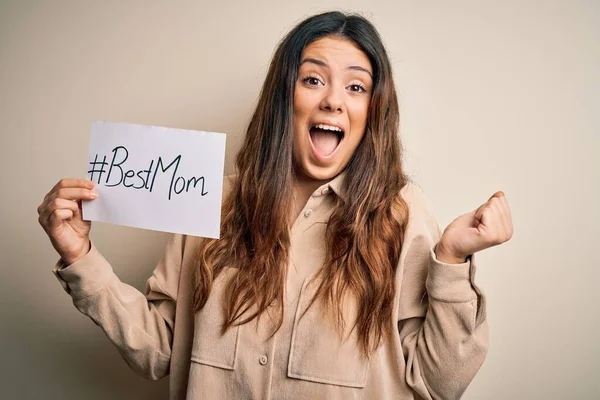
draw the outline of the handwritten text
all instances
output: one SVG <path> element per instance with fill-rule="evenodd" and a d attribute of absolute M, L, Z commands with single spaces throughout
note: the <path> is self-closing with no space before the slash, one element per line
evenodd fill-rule
<path fill-rule="evenodd" d="M 109 164 L 105 154 L 100 161 L 97 153 L 95 156 L 94 161 L 90 161 L 90 169 L 87 171 L 91 180 L 108 187 L 114 187 L 120 185 L 130 188 L 140 190 L 146 190 L 152 193 L 156 179 L 159 174 L 167 175 L 170 179 L 168 198 L 170 201 L 174 193 L 178 195 L 184 192 L 188 192 L 194 189 L 199 185 L 200 195 L 205 197 L 208 193 L 205 189 L 205 180 L 204 176 L 187 178 L 176 174 L 182 160 L 182 156 L 178 154 L 169 164 L 159 156 L 156 160 L 151 160 L 147 169 L 138 170 L 126 169 L 123 165 L 129 156 L 129 152 L 126 147 L 122 146 L 113 147 L 112 154 L 112 159 Z"/>

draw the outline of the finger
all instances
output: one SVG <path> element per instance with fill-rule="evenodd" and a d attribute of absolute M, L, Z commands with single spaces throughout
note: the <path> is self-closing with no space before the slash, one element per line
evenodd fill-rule
<path fill-rule="evenodd" d="M 498 201 L 504 198 L 505 194 L 501 191 L 498 191 L 492 195 L 489 199 L 476 210 L 475 214 L 475 218 L 480 222 L 482 221 L 483 214 L 486 208 L 491 206 L 493 203 Z"/>
<path fill-rule="evenodd" d="M 507 207 L 507 205 L 504 197 L 497 202 L 497 206 L 499 211 L 499 218 L 501 219 L 502 223 L 503 230 L 505 233 L 505 237 L 506 235 L 510 229 L 511 222 L 510 219 L 510 213 Z"/>
<path fill-rule="evenodd" d="M 496 200 L 491 202 L 488 215 L 491 227 L 489 230 L 489 238 L 492 243 L 499 244 L 506 242 L 512 237 L 512 224 L 504 206 L 501 199 L 494 199 Z"/>
<path fill-rule="evenodd" d="M 512 219 L 512 217 L 510 207 L 508 201 L 506 197 L 503 197 L 501 203 L 506 215 L 511 219 Z"/>
<path fill-rule="evenodd" d="M 477 223 L 482 223 L 484 213 L 486 208 L 489 206 L 487 202 L 483 204 L 475 211 L 474 218 L 479 222 Z"/>
<path fill-rule="evenodd" d="M 494 243 L 498 244 L 504 241 L 504 237 L 506 236 L 506 228 L 505 219 L 502 207 L 500 203 L 500 199 L 496 197 L 491 201 L 490 208 L 490 215 L 491 223 L 493 227 L 491 241 L 492 239 Z"/>
<path fill-rule="evenodd" d="M 95 185 L 93 181 L 86 179 L 63 178 L 46 194 L 46 198 L 50 196 L 55 192 L 61 189 L 68 188 L 78 188 L 93 189 Z"/>
<path fill-rule="evenodd" d="M 75 201 L 76 207 L 74 211 L 74 218 L 83 220 L 82 202 L 80 199 L 79 201 Z"/>
<path fill-rule="evenodd" d="M 508 210 L 507 204 L 506 197 L 502 192 L 496 192 L 488 201 L 490 205 L 495 211 L 495 218 L 500 222 L 500 226 L 505 232 L 510 224 L 510 216 Z M 502 193 L 502 195 L 498 194 Z"/>
<path fill-rule="evenodd" d="M 72 200 L 92 200 L 96 198 L 98 194 L 95 190 L 91 190 L 86 188 L 62 188 L 57 190 L 54 194 L 49 197 L 50 200 L 57 198 Z"/>
<path fill-rule="evenodd" d="M 514 230 L 511 212 L 510 209 L 508 202 L 505 197 L 503 198 L 501 203 L 502 213 L 504 220 L 505 227 L 507 240 L 511 239 L 513 234 Z"/>
<path fill-rule="evenodd" d="M 498 191 L 492 195 L 488 201 L 494 198 L 500 198 L 505 197 L 505 195 L 503 191 Z"/>
<path fill-rule="evenodd" d="M 61 225 L 64 220 L 67 220 L 73 217 L 73 211 L 69 209 L 57 209 L 49 216 L 48 223 L 48 228 L 53 229 Z"/>
<path fill-rule="evenodd" d="M 93 181 L 86 179 L 63 178 L 55 185 L 54 189 L 67 188 L 78 188 L 78 187 L 91 189 L 95 186 Z"/>
<path fill-rule="evenodd" d="M 40 215 L 40 221 L 43 225 L 48 222 L 51 215 L 57 210 L 70 210 L 73 215 L 78 212 L 78 206 L 76 202 L 69 200 L 59 198 L 51 200 L 47 203 L 46 207 L 42 208 Z"/>

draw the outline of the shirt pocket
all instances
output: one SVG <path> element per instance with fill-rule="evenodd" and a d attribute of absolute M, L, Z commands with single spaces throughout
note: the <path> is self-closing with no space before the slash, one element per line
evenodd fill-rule
<path fill-rule="evenodd" d="M 226 285 L 231 277 L 236 272 L 236 268 L 225 268 L 213 283 L 210 295 L 204 307 L 195 314 L 194 323 L 194 334 L 191 357 L 191 361 L 196 363 L 228 370 L 234 370 L 237 357 L 239 337 L 239 326 L 230 327 L 224 334 L 222 328 L 225 322 L 225 312 L 223 308 Z"/>
<path fill-rule="evenodd" d="M 290 378 L 354 388 L 364 388 L 366 383 L 369 369 L 369 362 L 360 349 L 355 329 L 348 335 L 348 327 L 353 325 L 357 310 L 350 303 L 345 304 L 345 317 L 347 329 L 344 335 L 340 335 L 326 315 L 320 299 L 316 301 L 306 310 L 313 297 L 318 284 L 307 279 L 302 286 L 295 317 L 287 373 Z"/>

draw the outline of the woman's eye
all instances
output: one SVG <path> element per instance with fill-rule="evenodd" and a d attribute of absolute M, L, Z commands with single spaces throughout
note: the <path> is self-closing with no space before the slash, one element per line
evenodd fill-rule
<path fill-rule="evenodd" d="M 366 92 L 366 88 L 364 86 L 357 84 L 353 84 L 349 86 L 350 90 L 355 92 L 362 93 Z"/>
<path fill-rule="evenodd" d="M 322 83 L 321 82 L 318 78 L 314 77 L 307 77 L 303 80 L 306 84 L 314 86 L 317 86 Z"/>

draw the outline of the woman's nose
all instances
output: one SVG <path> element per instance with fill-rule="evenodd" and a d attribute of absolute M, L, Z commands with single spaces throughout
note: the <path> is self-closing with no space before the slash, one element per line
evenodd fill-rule
<path fill-rule="evenodd" d="M 343 94 L 339 92 L 341 90 L 331 87 L 326 92 L 323 98 L 321 103 L 320 108 L 325 111 L 335 112 L 339 112 L 343 111 Z"/>

